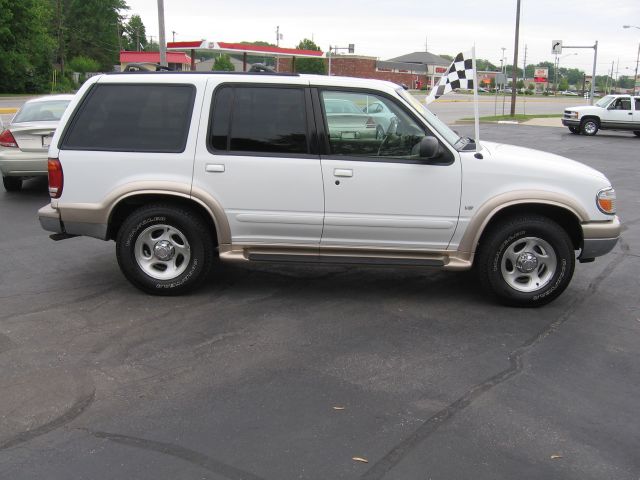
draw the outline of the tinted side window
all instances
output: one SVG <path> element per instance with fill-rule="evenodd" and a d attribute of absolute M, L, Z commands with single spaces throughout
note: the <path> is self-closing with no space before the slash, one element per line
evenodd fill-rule
<path fill-rule="evenodd" d="M 195 94 L 195 87 L 191 85 L 121 84 L 99 84 L 94 86 L 73 119 L 69 130 L 66 134 L 61 145 L 61 149 L 176 153 L 184 151 L 188 135 Z"/>
<path fill-rule="evenodd" d="M 213 105 L 213 116 L 209 143 L 214 149 L 241 152 L 254 152 L 304 154 L 308 152 L 304 90 L 300 88 L 260 87 L 229 86 L 217 90 Z"/>

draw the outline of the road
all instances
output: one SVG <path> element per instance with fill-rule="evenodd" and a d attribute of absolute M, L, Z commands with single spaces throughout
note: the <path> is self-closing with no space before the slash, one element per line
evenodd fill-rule
<path fill-rule="evenodd" d="M 184 298 L 156 298 L 142 294 L 125 282 L 116 265 L 113 244 L 83 237 L 53 243 L 35 221 L 35 211 L 48 201 L 45 181 L 29 181 L 19 194 L 0 193 L 0 300 L 0 479 L 253 479 L 389 479 L 454 479 L 637 480 L 640 475 L 638 399 L 640 395 L 640 308 L 638 303 L 640 256 L 638 138 L 625 134 L 604 132 L 593 137 L 573 136 L 566 129 L 512 125 L 483 125 L 483 138 L 547 150 L 581 160 L 605 172 L 616 186 L 624 229 L 622 241 L 612 253 L 589 264 L 578 264 L 572 285 L 557 301 L 541 309 L 507 309 L 486 298 L 472 274 L 419 269 L 261 265 L 220 265 L 204 288 Z M 473 128 L 461 125 L 461 134 L 470 135 Z"/>

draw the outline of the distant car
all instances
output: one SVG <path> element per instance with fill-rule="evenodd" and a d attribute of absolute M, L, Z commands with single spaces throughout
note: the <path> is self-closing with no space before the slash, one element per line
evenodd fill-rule
<path fill-rule="evenodd" d="M 479 93 L 489 93 L 489 90 L 486 89 L 481 87 L 477 87 L 479 88 L 477 89 Z"/>
<path fill-rule="evenodd" d="M 354 102 L 345 99 L 327 98 L 324 103 L 330 137 L 340 139 L 359 139 L 370 138 L 383 139 L 385 135 L 386 130 L 373 119 L 371 115 L 365 113 Z"/>
<path fill-rule="evenodd" d="M 126 66 L 123 71 L 125 72 L 144 71 L 173 71 L 173 69 L 167 66 L 160 65 L 159 63 L 149 62 L 141 62 L 137 63 L 131 63 Z"/>
<path fill-rule="evenodd" d="M 8 191 L 21 191 L 23 179 L 28 177 L 48 175 L 47 154 L 51 139 L 66 108 L 75 95 L 53 95 L 27 101 L 16 114 L 9 125 L 0 134 L 0 170 L 2 174 L 4 188 Z"/>
<path fill-rule="evenodd" d="M 512 89 L 510 88 L 505 88 L 500 90 L 501 93 L 510 94 L 512 93 Z"/>
<path fill-rule="evenodd" d="M 578 93 L 571 91 L 563 91 L 558 93 L 562 94 L 560 95 L 571 96 L 579 96 Z"/>

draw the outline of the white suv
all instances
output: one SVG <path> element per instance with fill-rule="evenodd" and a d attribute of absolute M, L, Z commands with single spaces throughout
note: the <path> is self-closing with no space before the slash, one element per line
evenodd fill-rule
<path fill-rule="evenodd" d="M 585 263 L 612 250 L 619 238 L 620 224 L 615 214 L 615 193 L 605 175 L 576 161 L 538 151 L 483 141 L 478 153 L 473 140 L 458 136 L 404 90 L 389 82 L 336 77 L 268 74 L 136 72 L 96 76 L 86 82 L 63 117 L 49 151 L 50 204 L 39 211 L 40 222 L 55 240 L 81 234 L 116 242 L 116 256 L 124 275 L 137 287 L 152 294 L 178 294 L 192 289 L 205 279 L 217 256 L 224 261 L 268 261 L 439 267 L 449 270 L 477 269 L 483 285 L 505 303 L 524 306 L 542 305 L 557 297 L 569 284 L 577 258 Z"/>
<path fill-rule="evenodd" d="M 601 129 L 623 130 L 632 131 L 635 135 L 640 137 L 640 96 L 622 95 L 608 95 L 600 99 L 594 106 L 586 106 L 570 107 L 565 109 L 562 120 L 562 124 L 568 127 L 573 134 L 583 134 L 589 136 L 595 135 Z"/>

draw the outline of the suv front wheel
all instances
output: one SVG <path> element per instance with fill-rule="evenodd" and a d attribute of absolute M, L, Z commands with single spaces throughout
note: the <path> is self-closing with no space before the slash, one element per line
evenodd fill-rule
<path fill-rule="evenodd" d="M 178 295 L 196 288 L 207 276 L 213 262 L 213 238 L 208 226 L 200 217 L 189 210 L 170 205 L 152 205 L 138 208 L 128 216 L 120 228 L 116 240 L 116 256 L 122 272 L 131 283 L 144 292 L 157 295 Z"/>
<path fill-rule="evenodd" d="M 566 231 L 555 222 L 543 216 L 532 215 L 512 217 L 497 224 L 487 233 L 480 246 L 476 266 L 482 285 L 507 305 L 531 307 L 541 306 L 550 302 L 560 295 L 567 287 L 572 277 L 575 265 L 575 255 L 572 243 Z"/>
<path fill-rule="evenodd" d="M 595 135 L 599 129 L 599 124 L 598 120 L 591 118 L 582 121 L 581 126 L 581 131 L 584 135 L 591 136 Z"/>

